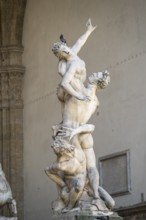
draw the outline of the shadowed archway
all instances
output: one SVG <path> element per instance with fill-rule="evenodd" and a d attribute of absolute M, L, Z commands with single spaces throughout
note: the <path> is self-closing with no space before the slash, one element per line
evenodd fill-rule
<path fill-rule="evenodd" d="M 23 48 L 22 43 L 23 23 L 26 4 L 26 0 L 0 0 L 0 160 L 7 179 L 10 184 L 12 189 L 13 195 L 17 202 L 18 214 L 18 219 L 23 219 L 23 109 L 22 90 L 23 78 L 25 70 L 24 66 L 22 64 L 22 58 Z"/>

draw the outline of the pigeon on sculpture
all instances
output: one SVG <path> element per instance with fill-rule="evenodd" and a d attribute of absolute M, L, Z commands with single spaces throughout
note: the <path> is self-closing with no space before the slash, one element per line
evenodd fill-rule
<path fill-rule="evenodd" d="M 61 43 L 62 42 L 65 44 L 67 44 L 67 42 L 62 33 L 60 36 Z"/>

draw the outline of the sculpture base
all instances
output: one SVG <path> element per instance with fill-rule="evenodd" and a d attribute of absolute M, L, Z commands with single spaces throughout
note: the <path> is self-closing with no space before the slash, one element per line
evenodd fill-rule
<path fill-rule="evenodd" d="M 52 220 L 93 220 L 97 219 L 102 220 L 121 220 L 124 218 L 120 217 L 117 213 L 108 213 L 110 214 L 106 213 L 99 212 L 95 211 L 97 212 L 83 211 L 79 211 L 81 212 L 72 212 L 56 214 L 53 215 Z"/>

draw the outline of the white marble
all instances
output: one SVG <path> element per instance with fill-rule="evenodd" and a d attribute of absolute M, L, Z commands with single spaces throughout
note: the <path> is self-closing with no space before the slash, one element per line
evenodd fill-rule
<path fill-rule="evenodd" d="M 97 95 L 98 90 L 104 89 L 109 84 L 110 80 L 109 72 L 107 70 L 100 72 L 94 73 L 89 76 L 87 85 L 84 84 L 86 79 L 86 69 L 84 61 L 79 58 L 78 53 L 90 35 L 97 27 L 92 25 L 90 18 L 86 24 L 87 27 L 86 31 L 77 41 L 72 47 L 68 47 L 66 41 L 62 35 L 60 38 L 61 42 L 55 43 L 52 50 L 53 52 L 59 60 L 58 71 L 61 76 L 62 77 L 57 89 L 57 95 L 62 107 L 62 121 L 60 124 L 53 126 L 53 136 L 54 140 L 52 146 L 53 150 L 57 157 L 56 161 L 46 168 L 45 171 L 49 178 L 57 184 L 58 190 L 58 197 L 56 201 L 54 201 L 52 207 L 54 211 L 68 212 L 77 207 L 81 209 L 86 209 L 88 200 L 88 210 L 94 210 L 107 211 L 114 207 L 114 201 L 106 191 L 99 187 L 99 176 L 96 164 L 96 159 L 93 146 L 94 144 L 92 133 L 95 129 L 94 125 L 88 123 L 89 120 L 96 111 L 99 106 Z M 82 199 L 84 193 L 86 196 Z"/>
<path fill-rule="evenodd" d="M 9 184 L 2 169 L 1 162 L 0 165 L 0 209 L 3 206 L 8 205 L 12 215 L 17 215 L 16 201 L 14 200 L 12 196 L 12 192 Z M 7 220 L 7 217 L 1 217 L 0 215 L 0 220 L 1 220 L 1 218 L 5 219 L 6 218 Z"/>

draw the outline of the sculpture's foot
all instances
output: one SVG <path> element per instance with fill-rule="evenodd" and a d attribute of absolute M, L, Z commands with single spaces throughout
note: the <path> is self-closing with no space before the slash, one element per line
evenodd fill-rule
<path fill-rule="evenodd" d="M 99 199 L 95 199 L 91 201 L 93 202 L 91 204 L 95 206 L 96 206 L 97 210 L 102 211 L 109 211 L 104 202 L 104 201 L 98 198 Z"/>
<path fill-rule="evenodd" d="M 56 200 L 52 202 L 52 209 L 54 212 L 58 212 L 65 208 L 65 205 L 63 201 L 61 200 L 63 199 L 56 199 Z"/>
<path fill-rule="evenodd" d="M 80 211 L 80 208 L 78 207 L 70 209 L 71 208 L 67 207 L 63 209 L 62 212 L 62 213 L 73 212 Z"/>
<path fill-rule="evenodd" d="M 63 209 L 62 212 L 62 213 L 66 213 L 70 211 L 71 209 L 67 207 Z"/>

